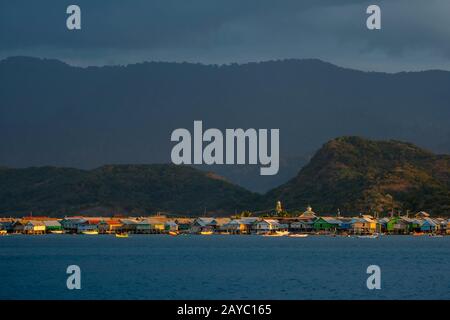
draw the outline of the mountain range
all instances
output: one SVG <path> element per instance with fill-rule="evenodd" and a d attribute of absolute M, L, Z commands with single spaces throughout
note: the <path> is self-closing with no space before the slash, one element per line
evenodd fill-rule
<path fill-rule="evenodd" d="M 437 153 L 450 153 L 450 107 L 450 72 L 438 71 L 389 73 L 365 72 L 343 68 L 318 60 L 286 60 L 224 65 L 207 65 L 187 63 L 150 62 L 124 66 L 74 67 L 57 60 L 22 57 L 12 57 L 0 61 L 0 164 L 17 168 L 40 166 L 72 167 L 89 171 L 108 163 L 120 164 L 169 163 L 172 145 L 169 134 L 176 128 L 191 129 L 194 120 L 202 120 L 205 126 L 211 128 L 280 128 L 280 173 L 272 177 L 261 177 L 255 166 L 223 166 L 214 168 L 218 174 L 250 190 L 264 193 L 288 181 L 310 160 L 315 150 L 329 140 L 339 136 L 362 136 L 374 139 L 393 139 L 407 141 Z M 202 170 L 212 169 L 203 165 Z"/>
<path fill-rule="evenodd" d="M 376 141 L 353 136 L 335 138 L 324 144 L 294 178 L 264 194 L 254 193 L 232 183 L 214 173 L 206 172 L 187 166 L 177 166 L 170 164 L 136 165 L 107 165 L 91 170 L 52 167 L 10 168 L 0 167 L 0 215 L 6 216 L 32 213 L 49 215 L 82 214 L 106 215 L 119 214 L 141 215 L 158 212 L 181 215 L 231 215 L 247 209 L 256 213 L 267 212 L 274 208 L 276 201 L 280 200 L 287 211 L 293 213 L 302 211 L 309 204 L 321 215 L 335 215 L 339 209 L 343 215 L 353 215 L 362 212 L 381 213 L 425 210 L 434 215 L 450 215 L 450 155 L 435 155 L 410 143 L 393 140 Z"/>

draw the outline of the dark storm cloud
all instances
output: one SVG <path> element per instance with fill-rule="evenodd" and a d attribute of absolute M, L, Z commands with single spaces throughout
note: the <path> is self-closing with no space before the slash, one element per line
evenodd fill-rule
<path fill-rule="evenodd" d="M 340 64 L 361 69 L 394 71 L 403 69 L 414 70 L 428 68 L 447 68 L 450 58 L 450 25 L 448 18 L 450 11 L 450 0 L 405 0 L 373 1 L 343 0 L 199 0 L 121 1 L 117 0 L 99 1 L 88 0 L 68 1 L 11 1 L 1 0 L 0 9 L 0 57 L 17 54 L 58 58 L 70 62 L 83 65 L 91 64 L 128 63 L 146 60 L 195 61 L 209 63 L 239 62 L 289 58 L 319 58 Z M 382 10 L 382 31 L 368 31 L 365 26 L 365 10 L 369 4 L 379 4 Z M 68 31 L 65 26 L 65 9 L 70 4 L 78 4 L 82 10 L 82 31 Z"/>

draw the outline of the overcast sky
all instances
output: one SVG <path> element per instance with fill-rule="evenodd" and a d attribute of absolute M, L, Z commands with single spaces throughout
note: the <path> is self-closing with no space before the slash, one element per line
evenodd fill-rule
<path fill-rule="evenodd" d="M 220 63 L 258 61 L 289 58 L 317 58 L 343 66 L 360 69 L 392 72 L 407 70 L 442 69 L 450 70 L 450 0 L 380 0 L 374 1 L 352 0 L 119 0 L 38 0 L 0 0 L 0 59 L 14 55 L 22 55 L 55 58 L 77 65 L 125 64 L 146 61 L 183 61 L 209 63 Z M 71 4 L 79 4 L 82 12 L 82 31 L 69 31 L 66 27 L 66 7 Z M 378 4 L 382 11 L 382 30 L 370 31 L 366 28 L 366 9 L 369 4 Z"/>

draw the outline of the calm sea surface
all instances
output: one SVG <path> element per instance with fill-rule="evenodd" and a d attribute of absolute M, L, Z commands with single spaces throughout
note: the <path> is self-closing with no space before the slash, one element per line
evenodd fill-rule
<path fill-rule="evenodd" d="M 200 236 L 132 235 L 124 240 L 113 236 L 57 235 L 33 236 L 11 235 L 0 238 L 0 299 L 450 299 L 450 237 L 441 238 L 394 236 L 372 239 L 316 237 L 300 238 L 248 236 Z M 382 290 L 368 290 L 366 286 L 366 267 L 373 264 L 380 266 Z M 81 290 L 67 290 L 66 285 L 66 267 L 74 264 L 81 268 Z"/>

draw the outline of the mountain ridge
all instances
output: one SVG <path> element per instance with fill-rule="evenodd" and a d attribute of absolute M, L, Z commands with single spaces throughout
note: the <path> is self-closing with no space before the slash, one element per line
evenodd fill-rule
<path fill-rule="evenodd" d="M 172 145 L 170 138 L 171 132 L 178 128 L 191 129 L 194 120 L 202 120 L 205 127 L 222 129 L 231 128 L 280 128 L 280 175 L 261 179 L 259 173 L 250 166 L 219 168 L 219 174 L 253 191 L 265 192 L 290 179 L 322 144 L 336 136 L 357 135 L 373 139 L 395 139 L 408 141 L 436 152 L 450 153 L 450 129 L 448 125 L 450 93 L 450 71 L 433 71 L 392 73 L 368 72 L 344 68 L 315 59 L 303 60 L 291 59 L 241 64 L 207 65 L 189 63 L 151 62 L 122 66 L 76 67 L 57 60 L 19 57 L 0 60 L 0 163 L 14 167 L 24 167 L 48 165 L 92 169 L 106 163 L 169 163 Z"/>
<path fill-rule="evenodd" d="M 400 212 L 425 210 L 435 215 L 450 215 L 450 155 L 438 155 L 407 142 L 395 140 L 381 141 L 370 140 L 355 136 L 346 136 L 333 139 L 323 145 L 295 177 L 264 194 L 253 193 L 228 181 L 216 173 L 202 171 L 190 166 L 177 166 L 172 164 L 106 165 L 90 170 L 46 166 L 23 169 L 0 168 L 0 214 L 7 215 L 13 213 L 22 214 L 30 211 L 54 215 L 84 213 L 111 215 L 115 212 L 142 215 L 146 213 L 162 211 L 180 215 L 231 215 L 244 210 L 267 212 L 279 200 L 288 211 L 295 214 L 310 204 L 321 215 L 335 215 L 338 209 L 345 215 L 354 215 L 362 212 L 386 214 L 391 211 Z"/>

